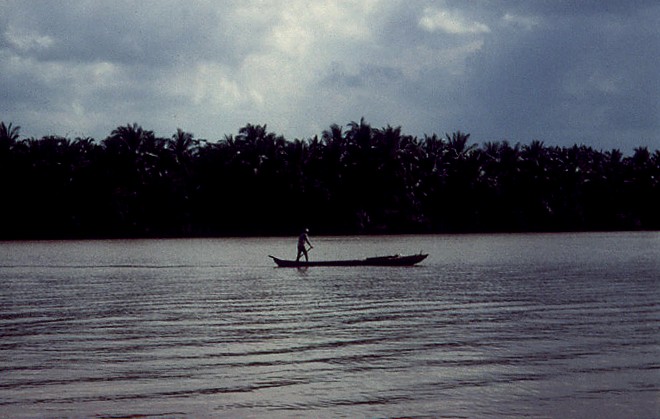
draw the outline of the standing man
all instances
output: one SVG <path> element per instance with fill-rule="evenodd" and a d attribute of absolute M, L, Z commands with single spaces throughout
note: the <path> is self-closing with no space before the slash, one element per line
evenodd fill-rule
<path fill-rule="evenodd" d="M 299 261 L 301 255 L 305 255 L 305 260 L 308 261 L 308 250 L 306 246 L 309 245 L 309 249 L 313 248 L 309 240 L 308 235 L 309 231 L 306 227 L 300 235 L 298 239 L 298 252 L 296 261 Z"/>

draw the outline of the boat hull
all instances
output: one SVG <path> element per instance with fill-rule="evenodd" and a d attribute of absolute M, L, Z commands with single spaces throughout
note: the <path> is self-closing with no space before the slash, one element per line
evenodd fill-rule
<path fill-rule="evenodd" d="M 321 267 L 325 266 L 329 267 L 336 266 L 340 267 L 355 266 L 411 266 L 420 262 L 425 259 L 429 254 L 420 254 L 404 256 L 386 256 L 352 260 L 340 260 L 318 261 L 302 261 L 286 260 L 270 256 L 277 265 L 279 267 Z"/>

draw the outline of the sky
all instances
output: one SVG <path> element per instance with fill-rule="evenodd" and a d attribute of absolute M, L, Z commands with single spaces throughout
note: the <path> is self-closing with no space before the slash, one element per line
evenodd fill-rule
<path fill-rule="evenodd" d="M 335 124 L 343 126 L 363 118 L 375 128 L 400 126 L 404 134 L 420 136 L 460 131 L 470 133 L 472 143 L 506 140 L 513 144 L 539 140 L 548 145 L 570 146 L 577 143 L 604 150 L 616 148 L 629 152 L 640 145 L 660 150 L 660 3 L 656 0 L 466 0 L 462 1 L 398 0 L 274 0 L 270 1 L 120 0 L 1 0 L 0 5 L 0 120 L 21 127 L 21 136 L 39 138 L 46 135 L 103 139 L 115 128 L 134 122 L 166 138 L 180 128 L 210 142 L 235 133 L 246 124 L 266 124 L 268 130 L 292 140 L 310 138 Z"/>

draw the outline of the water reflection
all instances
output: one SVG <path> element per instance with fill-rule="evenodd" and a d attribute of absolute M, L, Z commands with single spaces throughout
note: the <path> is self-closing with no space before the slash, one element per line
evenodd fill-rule
<path fill-rule="evenodd" d="M 659 299 L 658 233 L 608 234 L 581 235 L 434 236 L 379 238 L 316 238 L 317 258 L 337 258 L 429 250 L 431 257 L 417 268 L 339 268 L 275 269 L 266 254 L 291 252 L 290 242 L 280 239 L 188 240 L 183 241 L 2 243 L 5 258 L 0 269 L 0 354 L 0 411 L 9 417 L 116 416 L 347 417 L 441 416 L 462 417 L 578 417 L 654 417 L 658 413 Z"/>

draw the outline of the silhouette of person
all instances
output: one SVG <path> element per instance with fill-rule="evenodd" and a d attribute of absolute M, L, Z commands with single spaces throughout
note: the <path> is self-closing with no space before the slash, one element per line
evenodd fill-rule
<path fill-rule="evenodd" d="M 309 245 L 310 249 L 313 247 L 309 240 L 308 235 L 309 231 L 306 227 L 298 238 L 298 248 L 297 246 L 298 251 L 296 261 L 299 261 L 301 255 L 305 255 L 305 260 L 308 261 L 308 250 L 306 245 Z"/>

